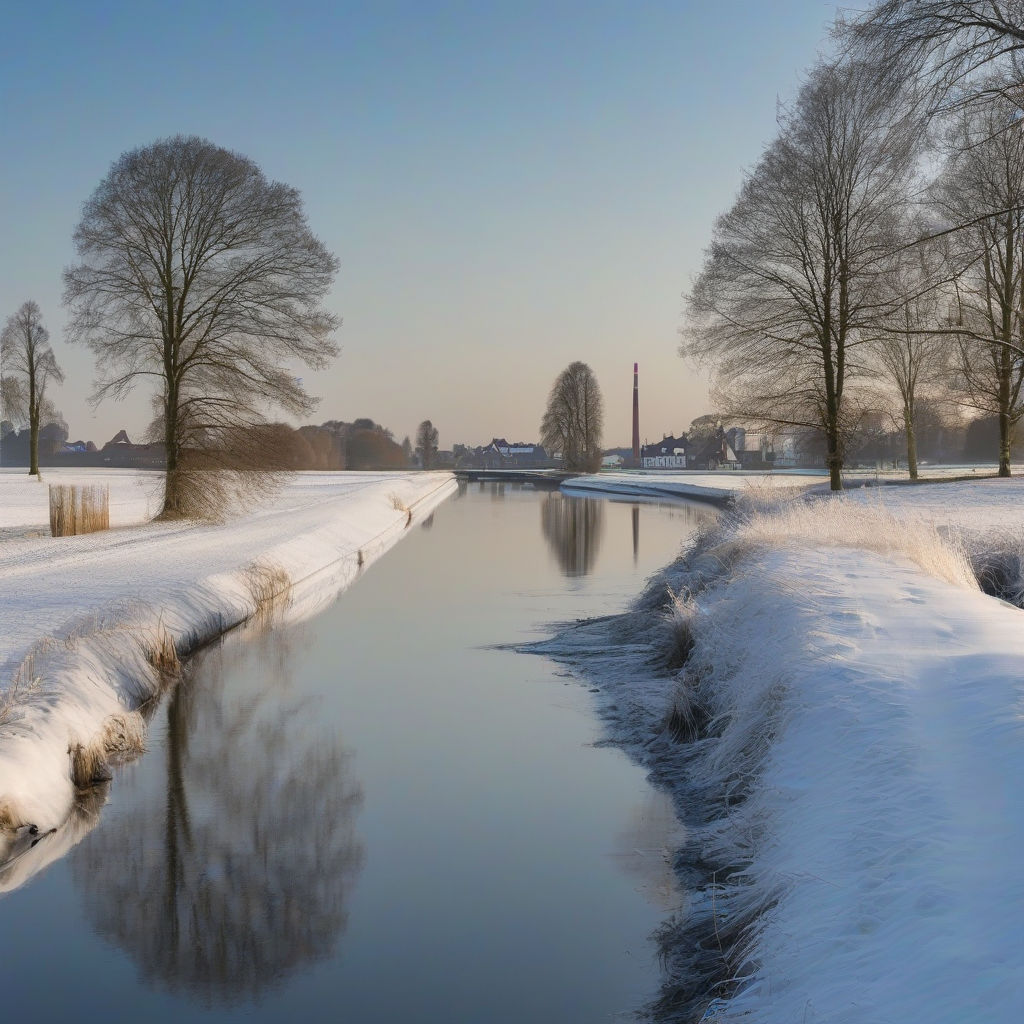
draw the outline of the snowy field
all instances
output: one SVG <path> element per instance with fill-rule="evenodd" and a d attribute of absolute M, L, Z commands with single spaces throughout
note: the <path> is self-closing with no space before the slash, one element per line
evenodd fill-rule
<path fill-rule="evenodd" d="M 135 525 L 146 521 L 158 512 L 162 489 L 162 472 L 119 469 L 87 469 L 44 468 L 41 482 L 21 468 L 2 468 L 0 472 L 0 540 L 42 531 L 49 535 L 48 484 L 84 485 L 103 484 L 110 488 L 110 527 Z"/>
<path fill-rule="evenodd" d="M 69 751 L 102 760 L 106 753 L 139 745 L 145 724 L 138 710 L 162 686 L 159 666 L 260 611 L 297 619 L 319 610 L 456 489 L 455 479 L 448 473 L 297 473 L 276 496 L 226 524 L 146 523 L 159 490 L 151 473 L 64 474 L 44 471 L 44 485 L 6 472 L 0 479 L 0 686 L 0 825 L 24 827 L 55 828 L 67 817 L 74 796 Z M 95 482 L 110 482 L 113 523 L 122 527 L 83 537 L 49 538 L 46 482 Z"/>
<path fill-rule="evenodd" d="M 1017 479 L 858 490 L 844 496 L 749 504 L 726 516 L 658 578 L 627 615 L 569 628 L 539 649 L 569 663 L 595 685 L 610 734 L 672 792 L 688 835 L 677 862 L 690 903 L 660 936 L 669 976 L 657 1009 L 668 1020 L 787 1022 L 1014 1022 L 1024 1019 L 1024 878 L 1015 867 L 1024 827 L 1024 611 L 981 591 L 976 577 L 988 543 L 1005 554 L 1006 536 L 1024 536 L 1024 486 Z"/>

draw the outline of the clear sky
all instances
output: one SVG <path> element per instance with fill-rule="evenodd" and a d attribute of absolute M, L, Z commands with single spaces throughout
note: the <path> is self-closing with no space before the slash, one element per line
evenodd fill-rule
<path fill-rule="evenodd" d="M 592 364 L 606 397 L 606 445 L 629 444 L 633 361 L 641 363 L 641 435 L 657 439 L 708 410 L 706 386 L 676 354 L 682 299 L 714 223 L 774 130 L 777 99 L 787 100 L 826 39 L 835 6 L 815 0 L 531 3 L 332 2 L 52 3 L 5 0 L 0 7 L 0 319 L 30 297 L 41 304 L 69 380 L 55 395 L 73 435 L 102 443 L 122 427 L 136 433 L 151 417 L 146 396 L 89 409 L 92 354 L 63 342 L 60 271 L 73 257 L 70 239 L 81 205 L 121 152 L 174 133 L 197 134 L 255 159 L 268 175 L 302 190 L 311 226 L 342 261 L 329 306 L 343 318 L 340 358 L 330 370 L 304 378 L 323 400 L 312 421 L 370 416 L 403 436 L 428 417 L 440 428 L 442 444 L 536 439 L 548 388 L 557 372 L 575 358 Z"/>

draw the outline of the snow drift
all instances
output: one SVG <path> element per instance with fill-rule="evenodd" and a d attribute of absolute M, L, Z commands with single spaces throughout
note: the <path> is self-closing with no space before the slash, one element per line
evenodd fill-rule
<path fill-rule="evenodd" d="M 832 499 L 745 507 L 705 533 L 692 550 L 654 579 L 630 613 L 568 628 L 538 649 L 570 663 L 602 688 L 599 700 L 611 737 L 649 767 L 655 781 L 671 790 L 688 834 L 676 866 L 690 897 L 684 913 L 667 923 L 659 937 L 668 977 L 652 1013 L 659 1019 L 770 1022 L 1017 1021 L 1024 1010 L 1024 882 L 1016 868 L 1016 853 L 1024 841 L 1024 623 L 1019 610 L 982 593 L 958 536 L 928 517 L 884 507 L 874 499 Z"/>
<path fill-rule="evenodd" d="M 179 657 L 256 614 L 273 611 L 292 620 L 316 613 L 457 488 L 448 473 L 298 474 L 273 501 L 225 524 L 159 523 L 64 539 L 29 536 L 7 541 L 0 548 L 0 679 L 0 862 L 30 834 L 55 829 L 70 817 L 77 789 L 106 773 L 108 761 L 140 749 L 145 731 L 144 711 L 173 673 Z"/>

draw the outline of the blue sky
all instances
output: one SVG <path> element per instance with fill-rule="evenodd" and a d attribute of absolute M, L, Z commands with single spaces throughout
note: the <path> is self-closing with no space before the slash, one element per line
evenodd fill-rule
<path fill-rule="evenodd" d="M 103 442 L 122 426 L 136 432 L 150 417 L 145 394 L 92 411 L 85 402 L 94 366 L 89 352 L 63 344 L 60 271 L 73 257 L 70 240 L 82 204 L 120 153 L 174 133 L 198 134 L 255 159 L 269 176 L 301 189 L 312 227 L 342 261 L 329 306 L 344 318 L 341 357 L 329 371 L 304 377 L 323 401 L 313 420 L 370 416 L 403 435 L 428 416 L 440 428 L 442 444 L 535 439 L 547 391 L 558 370 L 577 357 L 593 365 L 606 396 L 606 444 L 628 443 L 632 362 L 641 364 L 641 431 L 652 438 L 682 429 L 707 407 L 706 385 L 675 353 L 683 298 L 716 215 L 729 205 L 742 177 L 773 133 L 777 100 L 787 100 L 826 39 L 836 8 L 816 0 L 668 3 L 194 3 L 5 3 L 0 19 L 0 317 L 29 297 L 41 303 L 69 381 L 55 396 L 76 436 Z"/>

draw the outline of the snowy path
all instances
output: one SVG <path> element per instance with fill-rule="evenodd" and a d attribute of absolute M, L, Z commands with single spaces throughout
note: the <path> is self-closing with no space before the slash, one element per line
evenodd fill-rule
<path fill-rule="evenodd" d="M 94 747 L 112 720 L 117 726 L 158 688 L 161 681 L 149 664 L 161 642 L 169 638 L 181 653 L 253 614 L 270 585 L 288 587 L 288 616 L 301 617 L 319 609 L 457 488 L 453 477 L 446 473 L 297 473 L 274 499 L 227 524 L 144 524 L 73 538 L 21 537 L 0 542 L 0 676 L 10 706 L 5 707 L 0 693 L 0 817 L 45 828 L 55 827 L 67 814 L 72 796 L 68 752 L 70 746 Z M 5 518 L 30 527 L 46 508 L 15 501 L 16 511 Z M 14 686 L 20 687 L 16 701 L 9 701 Z"/>

